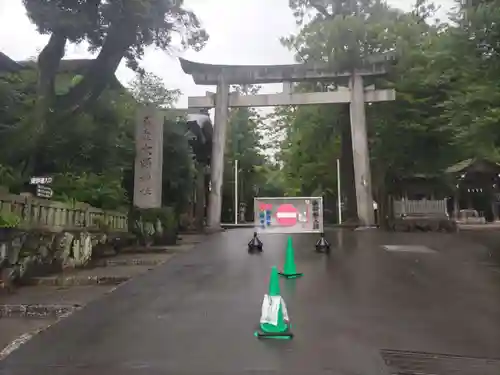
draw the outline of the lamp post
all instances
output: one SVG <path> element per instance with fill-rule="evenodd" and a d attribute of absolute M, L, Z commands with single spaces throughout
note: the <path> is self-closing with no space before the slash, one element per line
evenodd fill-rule
<path fill-rule="evenodd" d="M 238 155 L 239 145 L 239 136 L 238 132 L 240 128 L 239 117 L 240 113 L 237 111 L 233 113 L 232 120 L 233 127 L 232 130 L 232 141 L 234 160 L 234 225 L 238 224 L 239 204 L 239 183 L 238 179 L 239 165 Z"/>
<path fill-rule="evenodd" d="M 238 184 L 238 160 L 235 154 L 234 167 L 234 178 L 235 182 L 234 187 L 234 220 L 235 224 L 238 224 L 238 215 L 239 211 L 238 207 L 238 191 L 239 193 Z"/>
<path fill-rule="evenodd" d="M 342 208 L 341 189 L 341 185 L 340 163 L 340 159 L 337 159 L 337 183 L 338 203 L 338 223 L 341 224 L 342 222 Z"/>

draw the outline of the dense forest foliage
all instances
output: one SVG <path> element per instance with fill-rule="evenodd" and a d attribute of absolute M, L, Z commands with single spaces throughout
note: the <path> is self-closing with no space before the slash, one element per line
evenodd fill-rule
<path fill-rule="evenodd" d="M 48 122 L 35 144 L 33 137 L 34 127 L 30 115 L 34 110 L 36 90 L 36 81 L 35 72 L 29 68 L 16 73 L 4 74 L 0 80 L 0 99 L 2 114 L 2 124 L 0 142 L 0 182 L 15 194 L 27 188 L 26 184 L 34 172 L 29 166 L 30 155 L 36 152 L 38 156 L 37 162 L 40 175 L 54 177 L 52 187 L 54 191 L 54 199 L 65 201 L 75 200 L 89 203 L 97 207 L 114 209 L 126 207 L 130 202 L 133 190 L 134 137 L 134 123 L 135 113 L 138 103 L 135 99 L 138 92 L 137 86 L 141 84 L 141 93 L 163 88 L 161 82 L 157 82 L 153 85 L 144 85 L 143 78 L 132 82 L 131 89 L 127 90 L 118 84 L 105 90 L 88 110 L 68 117 L 64 120 Z M 189 184 L 189 171 L 191 160 L 188 153 L 188 146 L 183 133 L 180 137 L 174 127 L 165 127 L 165 137 L 164 152 L 168 156 L 165 168 L 167 197 L 185 190 L 186 186 L 176 180 Z M 58 75 L 56 92 L 65 91 L 71 83 L 71 74 Z"/>
<path fill-rule="evenodd" d="M 138 105 L 149 102 L 167 109 L 175 102 L 180 93 L 165 87 L 161 79 L 142 70 L 139 64 L 145 49 L 151 45 L 169 52 L 171 48 L 184 48 L 201 49 L 208 37 L 194 13 L 185 9 L 182 0 L 174 3 L 157 0 L 138 2 L 68 1 L 64 2 L 23 0 L 27 14 L 40 33 L 49 35 L 48 42 L 33 62 L 8 63 L 7 69 L 0 69 L 0 183 L 14 193 L 25 189 L 30 176 L 50 175 L 54 177 L 53 188 L 56 200 L 83 201 L 102 208 L 126 208 L 130 205 L 133 192 L 134 132 L 135 113 Z M 180 212 L 187 204 L 193 176 L 192 159 L 184 128 L 180 129 L 178 124 L 170 123 L 165 128 L 163 186 L 164 204 L 176 207 Z M 84 43 L 98 58 L 91 60 L 63 60 L 68 43 Z M 138 74 L 138 78 L 124 88 L 117 80 L 114 73 L 122 60 Z M 9 59 L 5 55 L 1 62 Z"/>
<path fill-rule="evenodd" d="M 483 157 L 500 162 L 500 97 L 498 88 L 500 56 L 499 52 L 500 20 L 499 1 L 475 1 L 462 5 L 458 2 L 446 22 L 436 20 L 436 7 L 424 0 L 418 0 L 410 13 L 391 8 L 380 0 L 349 1 L 341 0 L 290 0 L 290 6 L 301 28 L 297 34 L 283 38 L 282 43 L 296 53 L 297 62 L 325 62 L 339 69 L 352 69 L 361 64 L 364 57 L 373 53 L 392 53 L 396 58 L 387 76 L 376 81 L 378 88 L 395 88 L 398 99 L 394 102 L 375 103 L 367 107 L 367 118 L 375 200 L 385 194 L 396 176 L 440 173 L 448 166 L 468 158 Z M 335 164 L 337 158 L 346 159 L 342 144 L 350 148 L 349 127 L 349 113 L 347 105 L 319 105 L 276 109 L 269 127 L 280 129 L 282 142 L 279 155 L 287 193 L 307 195 L 320 191 L 333 198 L 337 179 Z M 316 85 L 315 90 L 331 90 L 333 85 Z M 296 90 L 311 90 L 311 86 L 297 85 Z M 350 184 L 345 182 L 345 196 L 349 195 Z M 343 167 L 344 181 L 350 180 Z"/>
<path fill-rule="evenodd" d="M 134 147 L 133 141 L 134 115 L 138 103 L 150 102 L 166 108 L 173 105 L 180 93 L 164 86 L 160 79 L 141 70 L 139 64 L 146 47 L 153 45 L 167 51 L 172 48 L 173 33 L 180 35 L 180 47 L 201 49 L 208 37 L 194 14 L 184 9 L 182 1 L 147 0 L 136 7 L 115 7 L 120 2 L 76 1 L 64 8 L 49 0 L 24 0 L 29 17 L 41 33 L 50 35 L 49 41 L 36 60 L 18 72 L 0 72 L 0 183 L 16 193 L 32 174 L 55 175 L 54 189 L 57 199 L 85 201 L 97 207 L 114 208 L 129 206 L 132 194 Z M 500 68 L 500 1 L 476 1 L 457 6 L 446 22 L 435 20 L 435 7 L 423 0 L 417 0 L 413 10 L 405 13 L 378 0 L 289 0 L 290 7 L 301 29 L 296 35 L 284 36 L 282 44 L 296 53 L 297 62 L 325 62 L 335 69 L 350 70 L 359 66 L 367 55 L 390 52 L 396 56 L 387 75 L 375 82 L 379 88 L 395 88 L 398 100 L 366 106 L 375 199 L 387 193 L 396 175 L 434 174 L 461 160 L 474 157 L 500 159 Z M 336 200 L 336 159 L 342 158 L 344 180 L 349 181 L 347 150 L 350 146 L 348 105 L 316 105 L 312 106 L 276 108 L 270 117 L 264 118 L 255 109 L 231 109 L 223 188 L 223 221 L 233 220 L 234 160 L 239 160 L 240 201 L 250 206 L 254 195 L 308 195 L 325 194 L 329 203 Z M 184 130 L 180 124 L 165 126 L 164 202 L 182 212 L 191 200 L 195 167 Z M 97 59 L 88 61 L 85 69 L 64 69 L 64 49 L 67 44 L 82 41 L 99 54 Z M 114 73 L 123 58 L 139 77 L 126 88 L 117 83 Z M 296 91 L 331 90 L 336 85 L 295 85 Z M 256 93 L 260 87 L 241 86 L 232 88 L 243 93 Z M 344 199 L 352 193 L 351 185 L 344 184 Z M 265 156 L 264 148 L 275 150 L 272 158 Z"/>

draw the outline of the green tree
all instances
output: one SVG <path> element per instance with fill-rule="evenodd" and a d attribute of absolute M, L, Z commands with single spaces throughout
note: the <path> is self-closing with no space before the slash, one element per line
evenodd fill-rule
<path fill-rule="evenodd" d="M 332 194 L 336 184 L 336 173 L 335 166 L 336 160 L 339 156 L 339 135 L 334 123 L 336 107 L 332 106 L 315 106 L 279 108 L 275 113 L 273 127 L 278 128 L 282 125 L 286 130 L 279 157 L 283 164 L 282 171 L 286 179 L 286 193 L 291 196 L 310 195 L 320 187 L 324 187 L 324 192 Z"/>
<path fill-rule="evenodd" d="M 37 61 L 38 71 L 36 104 L 31 131 L 35 144 L 40 145 L 40 137 L 48 123 L 52 122 L 54 117 L 62 117 L 84 110 L 93 104 L 109 84 L 120 62 L 125 58 L 130 68 L 139 70 L 139 62 L 147 46 L 155 46 L 164 50 L 172 49 L 172 40 L 176 34 L 180 37 L 182 47 L 191 47 L 197 50 L 201 49 L 207 39 L 207 35 L 203 29 L 194 13 L 183 8 L 183 1 L 157 0 L 130 1 L 126 0 L 107 1 L 101 0 L 86 0 L 82 1 L 70 0 L 59 1 L 45 0 L 23 0 L 28 15 L 40 33 L 50 35 L 49 41 L 39 54 Z M 55 89 L 55 82 L 59 67 L 64 56 L 67 43 L 80 43 L 88 42 L 90 52 L 98 52 L 97 58 L 91 62 L 80 79 L 65 94 L 58 94 Z M 31 158 L 28 166 L 37 172 L 38 148 Z"/>
<path fill-rule="evenodd" d="M 172 90 L 166 88 L 161 78 L 152 73 L 144 73 L 138 75 L 135 80 L 132 81 L 129 86 L 129 90 L 138 103 L 145 104 L 153 104 L 159 107 L 164 108 L 172 107 L 179 98 L 181 94 L 180 90 L 176 89 Z"/>
<path fill-rule="evenodd" d="M 260 148 L 261 136 L 259 132 L 259 127 L 263 119 L 256 110 L 251 108 L 232 108 L 230 112 L 228 132 L 228 139 L 226 148 L 223 187 L 223 221 L 233 221 L 234 211 L 234 188 L 235 184 L 234 167 L 234 161 L 238 159 L 239 167 L 238 177 L 239 183 L 239 202 L 247 204 L 248 220 L 253 208 L 253 200 L 256 189 L 261 182 L 258 167 L 265 163 L 265 159 L 261 152 Z M 243 95 L 248 94 L 257 94 L 260 89 L 260 86 L 246 85 L 232 87 L 233 90 Z"/>
<path fill-rule="evenodd" d="M 21 162 L 37 149 L 38 158 L 37 162 L 44 174 L 54 176 L 55 198 L 67 200 L 83 200 L 98 207 L 119 207 L 127 204 L 130 200 L 122 186 L 123 173 L 133 165 L 134 149 L 134 115 L 136 103 L 128 93 L 119 87 L 106 90 L 95 103 L 91 110 L 71 116 L 64 121 L 51 121 L 44 129 L 43 133 L 39 135 L 39 143 L 35 144 L 30 132 L 31 126 L 30 114 L 34 109 L 34 99 L 36 95 L 36 72 L 28 68 L 21 72 L 0 77 L 0 162 L 3 166 L 4 173 L 0 177 L 0 184 L 5 184 L 15 193 L 20 191 L 27 182 L 30 174 L 22 174 Z M 63 92 L 70 85 L 73 74 L 58 76 L 56 90 Z"/>
<path fill-rule="evenodd" d="M 0 75 L 0 164 L 8 165 L 15 168 L 20 172 L 18 167 L 29 155 L 33 150 L 30 141 L 29 133 L 30 125 L 28 115 L 33 109 L 33 100 L 36 90 L 36 75 L 34 71 L 27 70 L 16 74 L 6 74 Z"/>
<path fill-rule="evenodd" d="M 443 118 L 443 111 L 439 107 L 447 97 L 452 77 L 441 78 L 443 58 L 439 53 L 436 44 L 445 43 L 445 36 L 449 32 L 445 25 L 428 23 L 428 19 L 434 14 L 435 6 L 418 0 L 413 11 L 407 13 L 389 7 L 384 1 L 296 0 L 289 3 L 302 27 L 298 33 L 283 40 L 284 45 L 297 52 L 297 61 L 323 62 L 338 70 L 349 70 L 359 67 L 370 61 L 371 56 L 389 53 L 396 58 L 385 78 L 374 80 L 366 79 L 366 84 L 377 83 L 378 87 L 395 88 L 398 94 L 396 102 L 380 103 L 368 107 L 367 118 L 373 171 L 372 175 L 376 200 L 382 200 L 394 175 L 438 171 L 457 157 L 457 146 L 452 142 L 453 132 Z M 326 159 L 330 170 L 330 178 L 323 182 L 323 190 L 334 188 L 334 159 L 342 148 L 341 158 L 348 160 L 344 151 L 350 147 L 348 106 L 328 106 L 305 107 L 294 109 L 294 119 L 286 119 L 291 129 L 287 133 L 283 154 L 284 170 L 288 170 L 288 181 L 296 181 L 290 185 L 297 194 L 310 191 L 314 188 L 305 184 L 320 185 L 317 176 L 329 173 L 322 164 Z M 305 87 L 309 90 L 326 91 L 336 87 L 336 82 L 313 86 Z M 330 137 L 324 153 L 315 145 Z M 354 179 L 344 171 L 344 185 Z M 347 186 L 348 190 L 353 191 L 353 186 Z M 343 143 L 348 147 L 338 147 Z"/>
<path fill-rule="evenodd" d="M 166 121 L 164 124 L 164 131 L 163 160 L 162 201 L 164 206 L 170 206 L 174 208 L 177 214 L 184 213 L 190 200 L 194 188 L 195 166 L 192 151 L 186 136 L 186 127 L 184 122 Z"/>
<path fill-rule="evenodd" d="M 468 1 L 460 6 L 454 18 L 456 26 L 449 28 L 447 33 L 440 37 L 439 50 L 435 50 L 434 54 L 437 59 L 432 65 L 434 71 L 441 71 L 442 75 L 441 80 L 445 80 L 448 86 L 447 98 L 440 103 L 442 121 L 447 124 L 447 128 L 453 135 L 453 143 L 463 151 L 463 158 L 484 157 L 496 160 L 500 160 L 499 110 L 500 100 L 498 93 L 499 67 L 500 61 L 499 54 L 500 50 L 497 44 L 500 18 L 500 13 L 496 7 L 499 3 L 495 1 Z"/>

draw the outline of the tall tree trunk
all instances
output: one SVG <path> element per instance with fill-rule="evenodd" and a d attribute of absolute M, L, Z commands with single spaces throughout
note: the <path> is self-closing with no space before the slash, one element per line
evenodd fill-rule
<path fill-rule="evenodd" d="M 341 166 L 341 188 L 342 196 L 346 198 L 345 207 L 345 216 L 342 221 L 358 221 L 357 205 L 354 174 L 354 166 L 350 123 L 348 119 L 341 122 L 341 161 L 340 159 Z"/>
<path fill-rule="evenodd" d="M 55 80 L 62 60 L 64 56 L 67 39 L 63 31 L 53 33 L 38 58 L 38 72 L 37 95 L 33 121 L 36 125 L 32 135 L 32 144 L 34 151 L 25 165 L 24 172 L 37 174 L 45 172 L 39 167 L 43 166 L 42 139 L 52 116 L 56 113 L 58 119 L 82 110 L 97 99 L 107 86 L 110 78 L 114 73 L 127 50 L 132 43 L 136 28 L 130 25 L 126 29 L 120 24 L 110 30 L 105 42 L 97 58 L 91 62 L 81 81 L 70 89 L 66 95 L 56 96 L 55 89 Z"/>
<path fill-rule="evenodd" d="M 196 188 L 195 216 L 195 226 L 198 231 L 202 231 L 204 227 L 205 210 L 206 194 L 205 171 L 205 167 L 202 163 L 197 163 Z"/>
<path fill-rule="evenodd" d="M 38 58 L 37 94 L 33 120 L 35 125 L 31 135 L 33 151 L 28 159 L 24 169 L 24 173 L 31 173 L 35 174 L 43 173 L 39 167 L 43 162 L 42 148 L 43 140 L 43 136 L 49 122 L 49 118 L 53 110 L 55 98 L 55 81 L 61 61 L 64 56 L 67 39 L 64 34 L 55 32 L 51 36 L 47 44 L 41 52 Z"/>
<path fill-rule="evenodd" d="M 374 171 L 372 182 L 374 199 L 378 206 L 377 213 L 377 223 L 381 229 L 382 228 L 387 229 L 387 219 L 389 207 L 388 196 L 386 181 L 386 172 L 384 166 L 379 163 L 372 163 L 372 167 Z"/>

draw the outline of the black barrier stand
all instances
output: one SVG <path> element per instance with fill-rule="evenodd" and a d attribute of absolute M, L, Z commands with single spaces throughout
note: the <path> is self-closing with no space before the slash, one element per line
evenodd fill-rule
<path fill-rule="evenodd" d="M 330 244 L 326 239 L 324 233 L 321 233 L 321 235 L 320 239 L 316 242 L 315 247 L 317 252 L 329 254 L 330 252 Z"/>
<path fill-rule="evenodd" d="M 262 241 L 258 238 L 257 233 L 258 232 L 254 232 L 253 237 L 248 244 L 248 252 L 252 253 L 256 251 L 261 252 L 263 251 L 263 245 Z"/>

